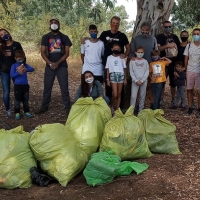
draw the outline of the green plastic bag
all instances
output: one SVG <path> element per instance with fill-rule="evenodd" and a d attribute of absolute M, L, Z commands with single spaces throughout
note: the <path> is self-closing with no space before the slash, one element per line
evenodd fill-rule
<path fill-rule="evenodd" d="M 87 163 L 87 155 L 78 147 L 74 138 L 67 132 L 66 127 L 62 124 L 57 123 L 53 124 L 46 124 L 38 127 L 32 132 L 31 138 L 29 142 L 32 149 L 36 157 L 40 163 L 42 170 L 59 181 L 62 186 L 66 186 L 68 182 L 74 178 L 77 174 L 83 170 Z"/>
<path fill-rule="evenodd" d="M 35 159 L 28 142 L 30 137 L 29 133 L 23 131 L 23 128 L 24 127 L 20 126 L 8 131 L 7 131 L 3 129 L 0 130 L 0 188 L 14 189 L 15 188 L 27 188 L 31 186 L 32 184 L 30 172 L 30 169 L 35 166 L 36 166 L 36 162 Z"/>
<path fill-rule="evenodd" d="M 120 157 L 115 155 L 110 155 L 109 153 L 105 152 L 97 152 L 99 153 L 94 153 L 91 157 L 91 159 L 84 170 L 83 173 L 88 185 L 93 186 L 95 186 L 103 184 L 112 182 L 113 179 L 117 176 L 123 176 L 131 174 L 133 170 L 134 171 L 138 174 L 142 173 L 144 171 L 148 168 L 148 164 L 142 164 L 135 162 L 126 161 L 122 162 L 121 161 Z"/>
<path fill-rule="evenodd" d="M 144 109 L 139 113 L 138 118 L 143 122 L 145 129 L 147 142 L 151 151 L 157 153 L 177 154 L 181 154 L 180 150 L 179 149 L 178 144 L 175 133 L 176 131 L 176 127 L 170 122 L 163 117 L 162 116 L 164 113 L 164 111 L 160 109 L 154 110 L 148 109 Z"/>
<path fill-rule="evenodd" d="M 115 113 L 115 117 L 114 117 L 107 123 L 105 127 L 103 136 L 102 141 L 100 145 L 100 151 L 106 151 L 106 152 L 111 150 L 123 160 L 129 160 L 141 158 L 146 158 L 152 156 L 152 155 L 148 147 L 148 145 L 145 137 L 145 133 L 142 122 L 136 117 L 132 115 L 133 113 L 133 107 L 131 106 L 124 115 L 119 108 Z"/>
<path fill-rule="evenodd" d="M 79 147 L 90 157 L 92 153 L 96 152 L 100 144 L 102 138 L 103 132 L 105 125 L 109 120 L 112 117 L 110 109 L 107 104 L 103 98 L 98 98 L 94 100 L 93 101 L 92 97 L 87 97 L 89 98 L 79 98 L 76 102 L 72 107 L 66 123 L 67 131 L 71 133 L 75 138 Z"/>

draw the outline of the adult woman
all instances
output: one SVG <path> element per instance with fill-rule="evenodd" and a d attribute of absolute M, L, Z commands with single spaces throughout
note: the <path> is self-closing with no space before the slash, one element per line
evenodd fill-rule
<path fill-rule="evenodd" d="M 6 116 L 7 118 L 11 117 L 10 102 L 10 71 L 12 64 L 16 63 L 14 55 L 16 50 L 22 49 L 22 47 L 20 43 L 13 40 L 12 37 L 9 32 L 5 29 L 0 29 L 0 71 L 1 81 L 3 92 L 3 100 L 6 111 Z"/>
<path fill-rule="evenodd" d="M 78 98 L 83 97 L 91 97 L 95 100 L 96 98 L 103 97 L 107 104 L 109 104 L 109 98 L 106 96 L 104 96 L 102 86 L 100 82 L 96 80 L 94 80 L 94 76 L 92 72 L 88 71 L 85 71 L 84 74 L 81 75 L 81 84 L 78 89 L 75 97 L 75 101 L 77 101 Z"/>

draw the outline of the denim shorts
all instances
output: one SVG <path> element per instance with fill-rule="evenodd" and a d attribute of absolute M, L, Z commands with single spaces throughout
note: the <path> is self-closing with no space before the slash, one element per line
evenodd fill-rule
<path fill-rule="evenodd" d="M 114 72 L 110 73 L 110 82 L 113 83 L 123 83 L 124 81 L 124 73 L 118 72 Z"/>

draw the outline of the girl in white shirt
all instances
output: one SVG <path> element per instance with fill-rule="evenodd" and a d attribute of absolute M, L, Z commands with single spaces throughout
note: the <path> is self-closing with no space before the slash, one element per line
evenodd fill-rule
<path fill-rule="evenodd" d="M 126 71 L 126 67 L 125 60 L 120 58 L 120 56 L 119 56 L 121 51 L 120 46 L 117 44 L 113 44 L 113 45 L 112 49 L 113 53 L 112 55 L 108 56 L 106 66 L 105 68 L 107 69 L 107 77 L 106 82 L 107 80 L 107 85 L 112 87 L 112 97 L 110 105 L 112 113 L 114 114 L 114 110 L 113 106 L 116 101 L 116 110 L 119 108 L 121 100 L 121 94 L 123 86 L 123 84 L 125 85 L 127 84 Z"/>

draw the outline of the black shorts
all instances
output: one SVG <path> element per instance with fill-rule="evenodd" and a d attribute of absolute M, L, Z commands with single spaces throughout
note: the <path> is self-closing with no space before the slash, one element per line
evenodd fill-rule
<path fill-rule="evenodd" d="M 169 86 L 172 87 L 176 87 L 176 85 L 174 79 L 174 71 L 175 63 L 173 62 L 168 66 L 166 68 L 166 77 L 167 79 L 169 75 Z"/>
<path fill-rule="evenodd" d="M 103 84 L 103 74 L 102 76 L 98 76 L 94 75 L 94 79 L 97 80 L 102 84 Z"/>

